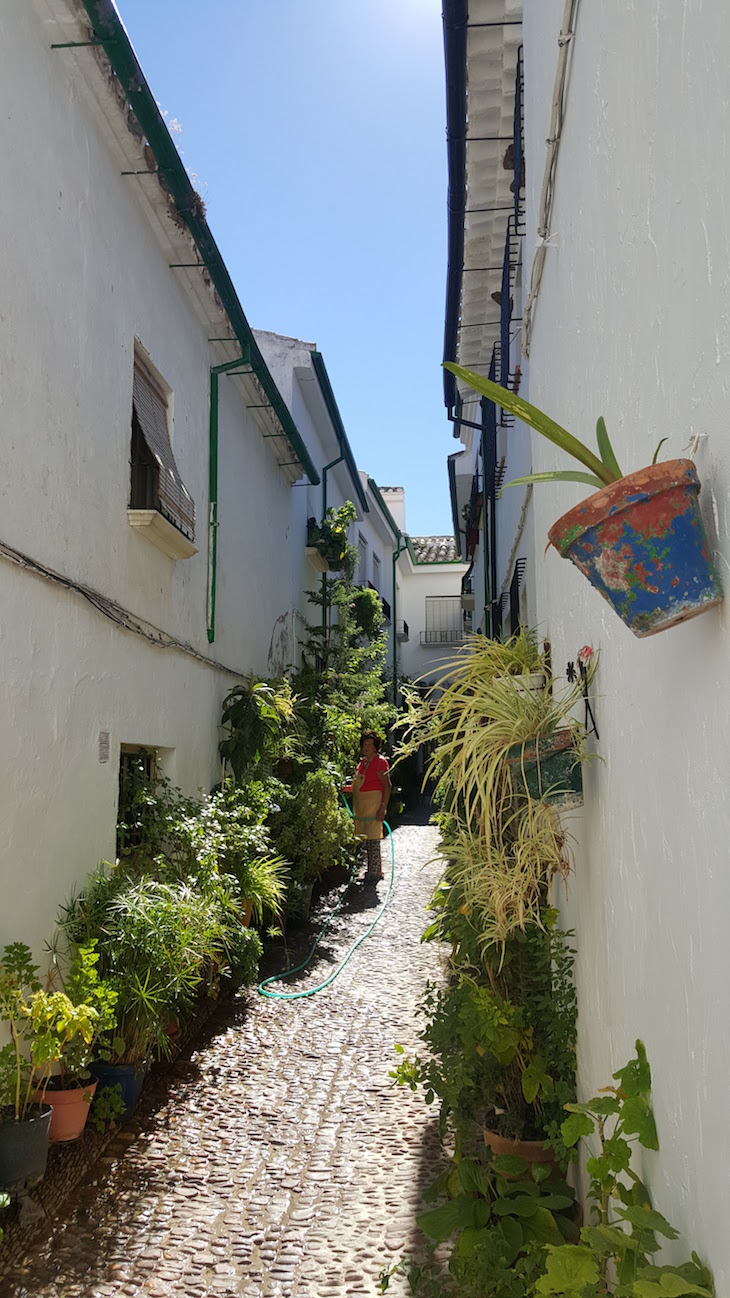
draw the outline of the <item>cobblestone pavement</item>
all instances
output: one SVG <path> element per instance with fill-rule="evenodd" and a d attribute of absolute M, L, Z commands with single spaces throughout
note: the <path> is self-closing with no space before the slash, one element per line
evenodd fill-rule
<path fill-rule="evenodd" d="M 392 1089 L 387 1074 L 394 1062 L 393 1042 L 413 1046 L 418 1025 L 413 1012 L 426 980 L 437 968 L 437 950 L 419 941 L 425 923 L 424 908 L 439 872 L 432 862 L 438 834 L 429 826 L 405 825 L 396 830 L 396 881 L 386 913 L 332 986 L 312 998 L 287 1003 L 266 1000 L 249 991 L 219 1012 L 203 1046 L 151 1085 L 134 1120 L 116 1136 L 84 1187 L 79 1188 L 33 1246 L 32 1255 L 0 1279 L 1 1298 L 187 1298 L 280 1295 L 284 1298 L 353 1296 L 379 1293 L 378 1272 L 414 1247 L 421 1188 L 432 1180 L 440 1160 L 434 1112 L 407 1089 Z M 376 894 L 353 885 L 351 903 L 335 919 L 313 972 L 282 985 L 293 990 L 321 982 L 376 913 Z M 403 1295 L 402 1280 L 392 1281 L 389 1294 Z"/>

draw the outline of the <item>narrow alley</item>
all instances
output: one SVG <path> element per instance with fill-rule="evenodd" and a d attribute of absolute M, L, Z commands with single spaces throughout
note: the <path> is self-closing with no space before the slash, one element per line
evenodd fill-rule
<path fill-rule="evenodd" d="M 435 1110 L 426 1108 L 420 1096 L 391 1088 L 388 1071 L 394 1063 L 393 1043 L 413 1044 L 418 1026 L 415 1010 L 427 979 L 438 971 L 437 948 L 420 944 L 425 907 L 439 873 L 436 829 L 406 824 L 395 831 L 395 885 L 383 917 L 334 983 L 315 997 L 289 1002 L 266 1000 L 250 989 L 219 1009 L 202 1045 L 147 1088 L 135 1117 L 118 1133 L 88 1183 L 71 1196 L 60 1216 L 46 1226 L 25 1260 L 0 1277 L 2 1298 L 189 1298 L 267 1295 L 371 1295 L 379 1291 L 378 1272 L 414 1247 L 421 1189 L 432 1180 L 439 1157 Z M 353 884 L 352 897 L 337 917 L 311 970 L 281 986 L 300 991 L 325 979 L 380 908 L 375 892 Z M 399 1294 L 401 1281 L 394 1279 L 389 1292 Z"/>

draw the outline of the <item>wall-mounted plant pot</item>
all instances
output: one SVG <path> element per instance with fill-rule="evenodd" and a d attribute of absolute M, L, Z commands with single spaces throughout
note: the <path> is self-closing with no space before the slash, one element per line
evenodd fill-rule
<path fill-rule="evenodd" d="M 121 1099 L 124 1106 L 125 1116 L 131 1113 L 137 1104 L 143 1082 L 149 1067 L 148 1061 L 132 1064 L 112 1064 L 100 1061 L 93 1061 L 89 1066 L 89 1070 L 98 1081 L 98 1092 L 117 1085 L 121 1088 Z"/>
<path fill-rule="evenodd" d="M 563 557 L 571 559 L 637 637 L 650 636 L 717 606 L 722 599 L 709 558 L 707 543 L 698 503 L 699 482 L 693 461 L 680 459 L 654 465 L 623 478 L 589 497 L 558 520 L 549 532 L 549 540 Z"/>
<path fill-rule="evenodd" d="M 327 561 L 322 555 L 318 547 L 313 545 L 309 545 L 305 547 L 305 555 L 316 571 L 323 573 L 327 573 L 329 565 Z"/>
<path fill-rule="evenodd" d="M 46 1169 L 52 1111 L 50 1105 L 45 1104 L 32 1110 L 31 1116 L 20 1122 L 15 1122 L 13 1106 L 8 1106 L 0 1109 L 0 1190 L 15 1193 L 30 1189 L 42 1180 Z"/>
<path fill-rule="evenodd" d="M 583 806 L 582 768 L 574 747 L 574 733 L 569 727 L 545 737 L 512 746 L 508 751 L 507 760 L 511 769 L 513 784 L 520 791 L 524 790 L 529 798 L 536 801 L 544 799 L 563 811 Z"/>
<path fill-rule="evenodd" d="M 44 1102 L 52 1108 L 49 1137 L 51 1143 L 69 1142 L 80 1138 L 87 1121 L 91 1103 L 99 1082 L 94 1079 L 85 1084 L 64 1090 L 54 1089 L 49 1085 L 45 1091 Z"/>

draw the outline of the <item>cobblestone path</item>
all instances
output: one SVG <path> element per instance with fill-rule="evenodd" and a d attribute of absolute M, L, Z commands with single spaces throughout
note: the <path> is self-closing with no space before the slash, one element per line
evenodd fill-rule
<path fill-rule="evenodd" d="M 135 1118 L 115 1138 L 93 1170 L 91 1182 L 74 1193 L 25 1261 L 0 1278 L 1 1298 L 189 1298 L 267 1295 L 320 1298 L 378 1293 L 378 1271 L 413 1247 L 420 1192 L 436 1173 L 439 1155 L 434 1112 L 408 1090 L 392 1089 L 387 1074 L 394 1061 L 393 1042 L 414 1045 L 417 1024 L 413 1011 L 427 977 L 437 970 L 437 950 L 419 941 L 425 922 L 424 908 L 439 872 L 435 864 L 423 866 L 434 854 L 437 837 L 432 827 L 405 825 L 396 830 L 396 883 L 385 915 L 333 985 L 313 998 L 291 1002 L 268 1001 L 249 991 L 219 1012 L 203 1046 L 151 1085 Z M 352 905 L 337 917 L 314 972 L 284 984 L 293 990 L 322 981 L 376 912 L 376 896 L 354 885 Z M 406 1292 L 395 1279 L 389 1291 L 394 1297 Z"/>

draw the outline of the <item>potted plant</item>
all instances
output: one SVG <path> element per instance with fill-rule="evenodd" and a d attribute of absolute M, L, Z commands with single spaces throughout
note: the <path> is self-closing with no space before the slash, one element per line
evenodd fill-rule
<path fill-rule="evenodd" d="M 602 417 L 597 420 L 598 456 L 544 413 L 513 392 L 453 362 L 444 366 L 469 386 L 540 433 L 581 464 L 583 469 L 532 474 L 514 480 L 506 486 L 553 481 L 578 481 L 599 489 L 564 515 L 549 530 L 549 540 L 561 556 L 571 559 L 637 637 L 647 637 L 715 607 L 722 599 L 709 558 L 707 543 L 698 503 L 700 485 L 694 464 L 686 458 L 657 463 L 660 442 L 651 465 L 626 476 L 621 473 Z"/>
<path fill-rule="evenodd" d="M 341 571 L 348 582 L 353 578 L 359 558 L 358 548 L 349 543 L 348 537 L 350 526 L 358 516 L 353 502 L 347 501 L 337 509 L 329 507 L 319 525 L 315 519 L 308 520 L 308 550 L 319 556 L 327 569 L 334 571 Z"/>
<path fill-rule="evenodd" d="M 38 970 L 27 945 L 17 942 L 6 945 L 0 958 L 0 1019 L 8 1025 L 11 1040 L 0 1052 L 0 1190 L 15 1191 L 29 1188 L 41 1180 L 45 1172 L 52 1110 L 36 1093 L 37 1083 L 59 1058 L 62 1044 L 68 1044 L 75 1035 L 92 1036 L 95 1011 L 88 1006 L 73 1006 L 64 993 L 44 991 L 38 978 Z"/>
<path fill-rule="evenodd" d="M 62 988 L 68 1003 L 58 1002 L 59 1011 L 53 1025 L 59 1042 L 55 1059 L 49 1060 L 36 1079 L 36 1098 L 51 1105 L 52 1115 L 49 1134 L 51 1142 L 66 1142 L 78 1139 L 83 1132 L 98 1082 L 91 1075 L 89 1066 L 103 1037 L 115 1030 L 117 993 L 100 979 L 97 967 L 99 958 L 95 942 L 74 950 Z"/>

